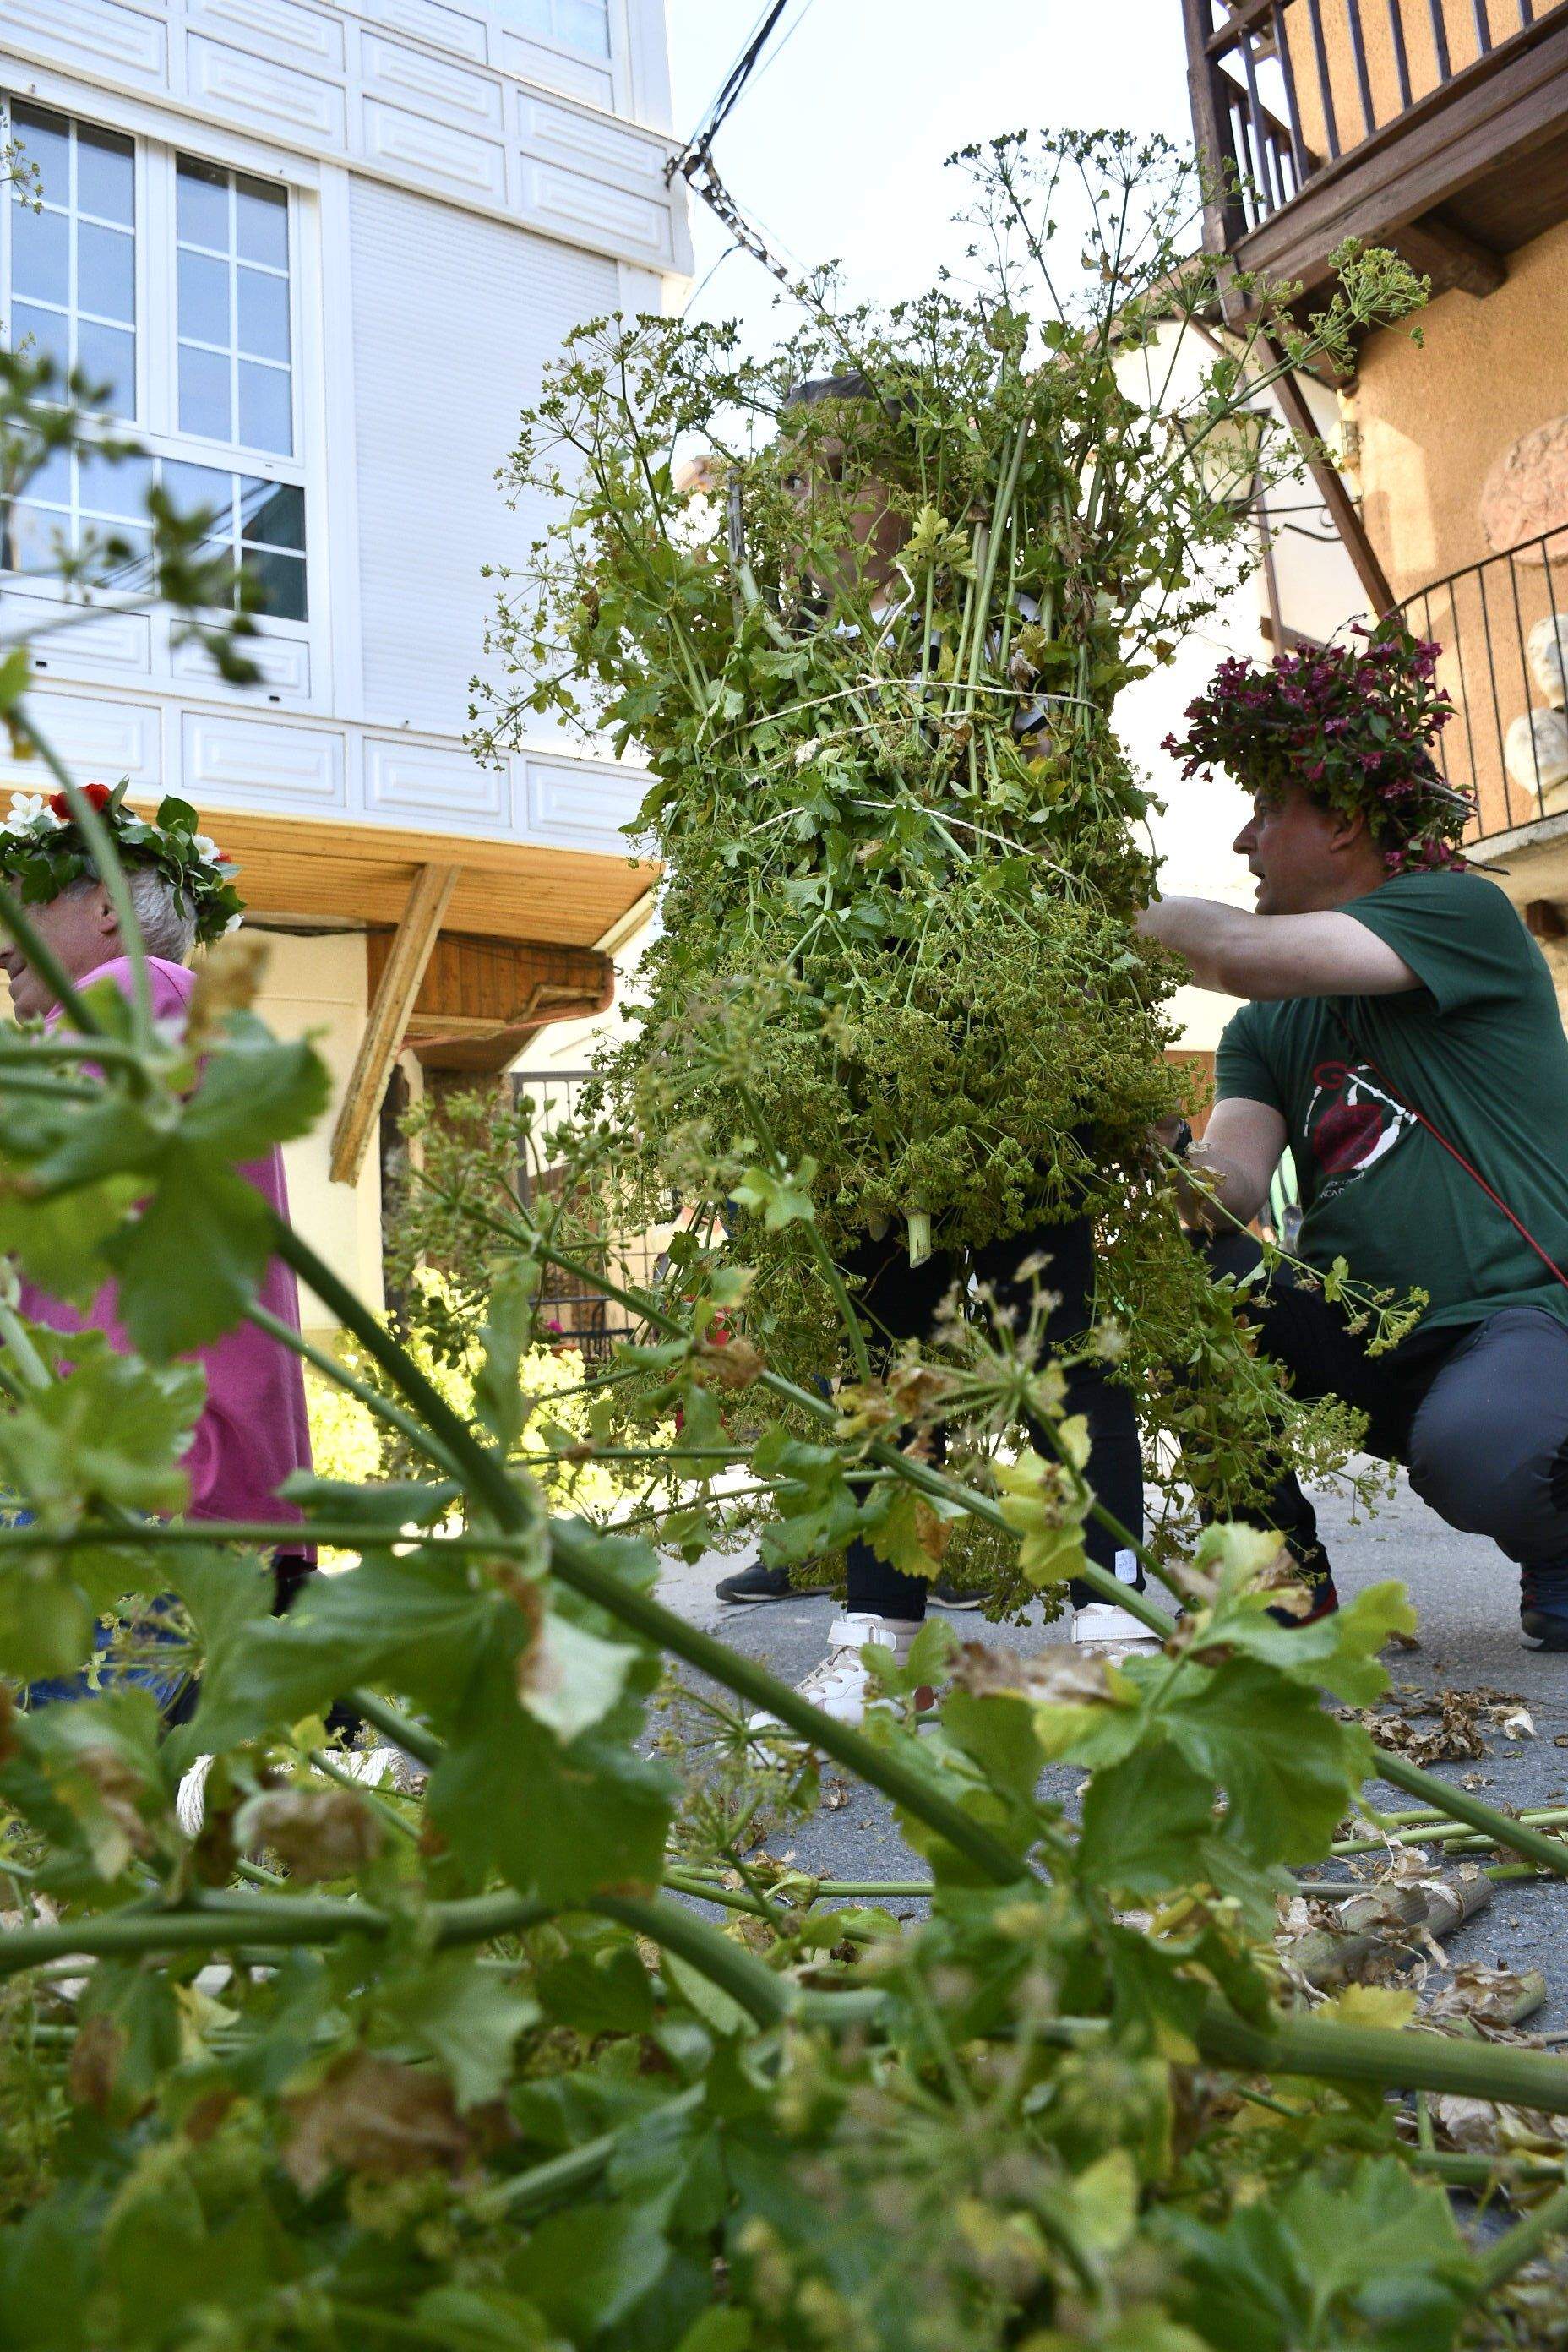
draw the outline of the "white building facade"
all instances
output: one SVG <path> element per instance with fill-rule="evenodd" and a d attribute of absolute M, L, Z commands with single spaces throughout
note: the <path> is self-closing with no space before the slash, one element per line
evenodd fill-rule
<path fill-rule="evenodd" d="M 506 504 L 495 482 L 545 364 L 572 326 L 606 310 L 658 310 L 688 261 L 681 203 L 664 180 L 670 150 L 662 0 L 3 0 L 0 68 L 10 136 L 42 175 L 42 205 L 0 205 L 0 301 L 8 331 L 114 385 L 107 411 L 148 453 L 129 466 L 52 466 L 5 518 L 0 592 L 7 631 L 49 617 L 51 551 L 112 530 L 132 539 L 133 562 L 94 618 L 38 641 L 38 715 L 79 776 L 129 779 L 138 803 L 179 791 L 240 863 L 243 895 L 278 936 L 268 985 L 279 1025 L 319 1028 L 349 1107 L 333 1132 L 299 1148 L 291 1172 L 297 1218 L 365 1296 L 379 1295 L 380 1171 L 368 1139 L 392 1055 L 420 1035 L 461 1067 L 499 1068 L 540 1011 L 593 1009 L 595 960 L 648 886 L 619 832 L 641 797 L 636 770 L 587 757 L 545 730 L 498 768 L 477 763 L 462 744 L 497 568 L 521 560 L 545 518 Z M 134 520 L 149 482 L 217 514 L 216 531 L 261 586 L 260 688 L 233 689 L 136 594 Z"/>

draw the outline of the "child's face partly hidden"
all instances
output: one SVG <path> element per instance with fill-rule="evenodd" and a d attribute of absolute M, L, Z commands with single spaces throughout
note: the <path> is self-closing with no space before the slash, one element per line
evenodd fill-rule
<path fill-rule="evenodd" d="M 808 518 L 817 507 L 830 505 L 834 530 L 841 548 L 837 562 L 826 562 L 819 548 L 805 567 L 816 584 L 826 593 L 844 592 L 874 596 L 895 579 L 898 556 L 909 534 L 909 520 L 893 509 L 891 489 L 874 474 L 866 473 L 852 492 L 842 488 L 847 478 L 853 481 L 852 463 L 842 438 L 827 435 L 799 452 L 795 470 L 785 472 L 784 487 L 798 512 Z M 830 493 L 826 486 L 840 486 Z"/>

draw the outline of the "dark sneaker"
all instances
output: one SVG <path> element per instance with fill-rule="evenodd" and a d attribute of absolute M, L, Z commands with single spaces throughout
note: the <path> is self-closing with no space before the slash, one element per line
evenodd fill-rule
<path fill-rule="evenodd" d="M 732 1605 L 778 1601 L 826 1593 L 832 1589 L 827 1583 L 793 1583 L 787 1567 L 769 1568 L 759 1559 L 742 1570 L 720 1580 L 715 1588 L 718 1598 Z"/>
<path fill-rule="evenodd" d="M 988 1596 L 989 1587 L 959 1588 L 944 1576 L 932 1581 L 930 1590 L 930 1600 L 935 1604 L 951 1611 L 975 1610 L 981 1608 Z"/>
<path fill-rule="evenodd" d="M 1521 1570 L 1521 1603 L 1520 1617 L 1522 1643 L 1528 1649 L 1568 1652 L 1568 1568 L 1527 1568 Z"/>

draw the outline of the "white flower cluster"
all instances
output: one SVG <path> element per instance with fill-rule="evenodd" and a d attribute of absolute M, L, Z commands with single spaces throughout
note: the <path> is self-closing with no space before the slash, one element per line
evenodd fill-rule
<path fill-rule="evenodd" d="M 12 793 L 9 814 L 0 825 L 0 833 L 13 837 L 30 832 L 63 829 L 63 820 L 48 807 L 43 795 Z"/>

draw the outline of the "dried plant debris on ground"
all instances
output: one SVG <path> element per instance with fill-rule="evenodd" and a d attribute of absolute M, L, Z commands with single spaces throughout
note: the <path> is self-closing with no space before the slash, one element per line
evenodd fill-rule
<path fill-rule="evenodd" d="M 1415 1683 L 1395 1683 L 1388 1698 L 1375 1706 L 1344 1711 L 1362 1724 L 1384 1745 L 1423 1767 L 1437 1762 L 1484 1758 L 1492 1753 L 1486 1738 L 1493 1733 L 1511 1741 L 1536 1737 L 1534 1721 L 1521 1695 L 1480 1685 L 1465 1690 L 1446 1686 L 1434 1690 Z"/>

